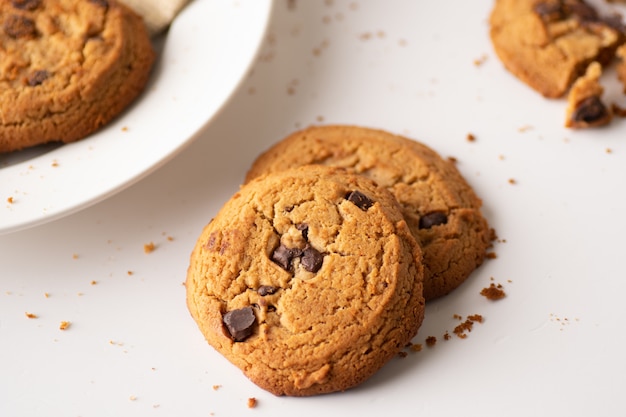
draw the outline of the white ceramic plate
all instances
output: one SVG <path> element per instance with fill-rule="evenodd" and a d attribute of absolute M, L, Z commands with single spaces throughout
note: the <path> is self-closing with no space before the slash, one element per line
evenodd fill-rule
<path fill-rule="evenodd" d="M 272 0 L 230 1 L 195 0 L 174 21 L 165 39 L 150 82 L 142 96 L 125 112 L 105 128 L 81 141 L 63 146 L 53 145 L 7 155 L 0 155 L 0 235 L 43 223 L 77 211 L 106 198 L 137 181 L 164 163 L 195 137 L 196 133 L 204 127 L 228 100 L 248 70 L 264 35 L 272 6 Z"/>

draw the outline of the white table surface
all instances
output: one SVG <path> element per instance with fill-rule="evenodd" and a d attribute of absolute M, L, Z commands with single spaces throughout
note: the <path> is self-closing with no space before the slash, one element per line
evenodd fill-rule
<path fill-rule="evenodd" d="M 504 416 L 614 416 L 623 413 L 622 399 L 626 383 L 624 276 L 623 265 L 626 230 L 626 121 L 619 119 L 608 128 L 576 132 L 563 128 L 565 101 L 544 99 L 504 71 L 489 43 L 487 19 L 492 1 L 454 0 L 450 2 L 346 0 L 276 1 L 266 38 L 249 75 L 226 106 L 191 145 L 155 173 L 109 199 L 54 222 L 0 237 L 0 416 L 293 416 L 343 415 Z M 427 305 L 425 322 L 413 342 L 423 344 L 427 336 L 437 336 L 437 345 L 393 360 L 365 384 L 348 392 L 309 398 L 278 398 L 256 387 L 205 342 L 186 309 L 184 281 L 190 252 L 201 229 L 236 190 L 250 164 L 259 153 L 293 130 L 319 123 L 356 124 L 384 129 L 420 140 L 447 157 L 456 157 L 461 171 L 484 201 L 484 213 L 499 237 L 494 248 L 497 258 L 486 262 L 455 293 Z M 454 315 L 482 314 L 484 318 L 465 339 L 441 337 L 459 323 Z M 492 282 L 503 285 L 508 297 L 492 303 L 478 293 Z M 623 101 L 620 89 L 608 78 L 610 100 Z M 144 245 L 153 242 L 157 249 L 145 254 Z M 246 406 L 250 397 L 258 399 L 256 409 Z M 71 322 L 67 330 L 59 330 L 61 321 Z"/>

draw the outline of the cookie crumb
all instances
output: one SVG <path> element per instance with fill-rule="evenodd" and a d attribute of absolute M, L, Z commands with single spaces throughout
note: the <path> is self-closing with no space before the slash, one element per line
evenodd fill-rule
<path fill-rule="evenodd" d="M 12 204 L 14 203 L 14 198 L 13 196 L 9 196 L 7 199 L 7 203 Z"/>
<path fill-rule="evenodd" d="M 213 385 L 212 388 L 215 392 L 216 391 L 221 388 L 221 385 L 217 384 L 215 385 Z"/>
<path fill-rule="evenodd" d="M 34 319 L 38 318 L 38 315 L 32 313 L 26 312 L 25 313 L 26 317 L 30 319 Z"/>
<path fill-rule="evenodd" d="M 425 341 L 427 347 L 434 347 L 437 342 L 437 338 L 434 336 L 428 336 Z"/>
<path fill-rule="evenodd" d="M 45 292 L 44 295 L 45 298 L 49 298 L 50 296 L 51 295 L 47 292 Z"/>
<path fill-rule="evenodd" d="M 469 142 L 475 142 L 476 140 L 476 136 L 473 134 L 472 133 L 468 133 L 466 137 L 466 140 Z"/>
<path fill-rule="evenodd" d="M 610 148 L 606 148 L 605 151 L 607 154 L 611 154 L 612 153 L 612 149 Z"/>
<path fill-rule="evenodd" d="M 517 183 L 515 179 L 514 178 L 510 178 L 508 181 L 509 184 L 514 185 Z"/>
<path fill-rule="evenodd" d="M 128 276 L 130 276 L 134 274 L 134 272 L 130 270 L 128 270 L 127 273 Z"/>
<path fill-rule="evenodd" d="M 61 330 L 66 330 L 70 327 L 71 323 L 68 321 L 61 321 L 59 328 Z"/>
<path fill-rule="evenodd" d="M 414 352 L 420 352 L 422 350 L 423 346 L 422 344 L 411 344 L 410 346 L 410 350 Z"/>
<path fill-rule="evenodd" d="M 487 58 L 488 58 L 486 54 L 483 54 L 483 55 L 473 61 L 474 66 L 478 66 L 477 67 L 482 65 L 486 62 Z"/>
<path fill-rule="evenodd" d="M 254 397 L 249 397 L 247 403 L 248 408 L 255 408 L 257 405 L 257 399 Z"/>
<path fill-rule="evenodd" d="M 408 353 L 404 351 L 400 351 L 399 350 L 398 355 L 400 358 L 404 358 L 408 356 Z"/>
<path fill-rule="evenodd" d="M 446 331 L 443 336 L 443 339 L 446 340 L 450 340 L 451 338 L 451 336 L 448 331 Z"/>
<path fill-rule="evenodd" d="M 491 283 L 489 287 L 483 288 L 479 294 L 483 296 L 490 300 L 498 300 L 504 298 L 506 295 L 501 284 L 497 284 Z"/>
<path fill-rule="evenodd" d="M 148 254 L 152 252 L 156 249 L 156 245 L 152 242 L 148 242 L 150 243 L 144 244 L 144 253 Z"/>
<path fill-rule="evenodd" d="M 130 401 L 136 401 L 137 397 L 133 395 L 132 394 L 129 398 Z"/>
<path fill-rule="evenodd" d="M 90 285 L 97 285 L 97 281 L 93 280 L 90 282 Z"/>

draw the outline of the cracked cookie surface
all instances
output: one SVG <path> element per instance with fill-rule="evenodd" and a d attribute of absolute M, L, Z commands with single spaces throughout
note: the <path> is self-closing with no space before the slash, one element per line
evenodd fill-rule
<path fill-rule="evenodd" d="M 482 203 L 451 161 L 444 160 L 434 151 L 420 142 L 379 130 L 354 126 L 329 125 L 313 127 L 294 133 L 273 146 L 256 159 L 246 176 L 247 182 L 259 175 L 301 165 L 314 164 L 343 167 L 355 173 L 369 177 L 389 190 L 401 205 L 403 214 L 414 236 L 421 246 L 424 256 L 424 295 L 427 301 L 446 295 L 464 282 L 468 277 L 484 260 L 487 248 L 491 245 L 491 231 L 481 211 Z"/>
<path fill-rule="evenodd" d="M 81 139 L 105 125 L 129 105 L 143 89 L 148 79 L 155 55 L 142 19 L 130 9 L 114 0 L 3 0 L 0 4 L 0 152 L 8 152 L 50 142 L 71 142 Z"/>
<path fill-rule="evenodd" d="M 192 253 L 186 281 L 187 301 L 190 312 L 209 343 L 239 368 L 257 385 L 277 395 L 306 396 L 345 390 L 363 382 L 395 355 L 414 337 L 423 319 L 424 309 L 421 251 L 401 214 L 398 204 L 390 193 L 365 177 L 354 175 L 337 168 L 317 166 L 298 168 L 262 176 L 243 186 L 223 207 L 202 232 Z"/>
<path fill-rule="evenodd" d="M 490 16 L 490 37 L 496 53 L 506 68 L 522 81 L 546 97 L 553 98 L 562 97 L 578 77 L 584 74 L 589 64 L 595 61 L 605 66 L 613 59 L 616 49 L 625 40 L 617 22 L 601 18 L 593 7 L 581 0 L 496 0 L 495 4 Z"/>

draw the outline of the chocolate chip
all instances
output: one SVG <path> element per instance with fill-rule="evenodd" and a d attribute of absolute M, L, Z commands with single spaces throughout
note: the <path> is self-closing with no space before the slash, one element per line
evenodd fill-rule
<path fill-rule="evenodd" d="M 302 232 L 302 237 L 306 240 L 308 240 L 308 225 L 304 223 L 296 225 L 296 229 Z"/>
<path fill-rule="evenodd" d="M 570 2 L 565 5 L 567 12 L 579 19 L 581 21 L 587 22 L 592 21 L 598 21 L 599 17 L 597 11 L 592 7 L 583 2 Z"/>
<path fill-rule="evenodd" d="M 90 2 L 97 5 L 102 7 L 107 8 L 109 7 L 109 3 L 108 0 L 90 0 Z"/>
<path fill-rule="evenodd" d="M 305 270 L 312 272 L 316 272 L 322 267 L 323 261 L 324 256 L 318 251 L 314 248 L 309 245 L 307 245 L 302 253 L 301 264 Z"/>
<path fill-rule="evenodd" d="M 351 202 L 364 211 L 370 208 L 373 204 L 372 200 L 358 190 L 356 190 L 349 193 L 344 197 Z"/>
<path fill-rule="evenodd" d="M 40 6 L 41 0 L 11 0 L 11 3 L 15 8 L 23 10 L 27 10 L 31 11 Z"/>
<path fill-rule="evenodd" d="M 240 342 L 248 338 L 253 333 L 254 325 L 256 321 L 256 317 L 251 306 L 230 311 L 223 315 L 223 322 L 232 338 L 236 342 Z"/>
<path fill-rule="evenodd" d="M 597 96 L 591 96 L 578 103 L 575 110 L 572 115 L 572 120 L 576 122 L 593 123 L 599 121 L 608 116 L 608 111 L 606 107 Z"/>
<path fill-rule="evenodd" d="M 442 212 L 432 212 L 427 214 L 426 214 L 420 218 L 419 223 L 419 229 L 429 229 L 434 226 L 443 224 L 447 223 L 447 215 Z"/>
<path fill-rule="evenodd" d="M 288 271 L 292 269 L 291 263 L 293 259 L 301 255 L 301 250 L 297 248 L 288 248 L 284 245 L 280 245 L 272 254 L 271 259 L 284 269 Z"/>
<path fill-rule="evenodd" d="M 30 75 L 27 80 L 28 85 L 31 86 L 37 86 L 43 83 L 50 75 L 48 71 L 44 70 L 37 70 L 30 74 Z"/>
<path fill-rule="evenodd" d="M 261 296 L 264 296 L 273 294 L 277 292 L 279 288 L 272 286 L 266 285 L 262 285 L 257 289 L 257 293 Z"/>
<path fill-rule="evenodd" d="M 545 3 L 541 2 L 536 4 L 533 9 L 544 21 L 551 22 L 561 20 L 565 18 L 565 15 L 563 9 L 560 4 L 556 3 Z"/>
<path fill-rule="evenodd" d="M 21 38 L 34 37 L 36 34 L 36 29 L 35 22 L 31 19 L 24 16 L 16 15 L 9 15 L 5 21 L 3 27 L 4 32 L 10 37 L 16 39 Z"/>

